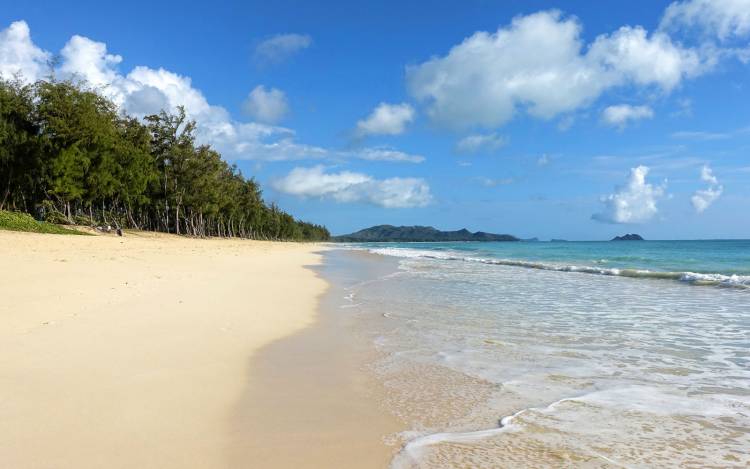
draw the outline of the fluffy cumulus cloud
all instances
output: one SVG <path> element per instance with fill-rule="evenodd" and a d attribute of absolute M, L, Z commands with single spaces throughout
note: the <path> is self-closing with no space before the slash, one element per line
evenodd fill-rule
<path fill-rule="evenodd" d="M 651 119 L 654 115 L 653 110 L 648 106 L 633 106 L 625 104 L 609 106 L 602 111 L 602 120 L 608 125 L 622 129 L 632 122 L 643 119 Z"/>
<path fill-rule="evenodd" d="M 488 134 L 474 134 L 466 136 L 457 142 L 456 147 L 457 152 L 466 154 L 469 153 L 474 153 L 482 151 L 491 152 L 495 151 L 506 144 L 506 139 L 496 133 L 490 133 Z"/>
<path fill-rule="evenodd" d="M 711 168 L 707 166 L 703 166 L 701 173 L 701 181 L 702 181 L 710 185 L 705 189 L 697 190 L 691 198 L 691 202 L 697 213 L 702 213 L 722 195 L 723 191 L 723 186 L 719 184 L 718 179 L 713 174 Z"/>
<path fill-rule="evenodd" d="M 639 166 L 631 169 L 630 177 L 625 185 L 617 188 L 614 193 L 606 196 L 601 199 L 605 206 L 603 211 L 592 216 L 593 219 L 601 222 L 623 224 L 648 222 L 658 213 L 657 201 L 664 195 L 665 185 L 655 186 L 647 182 L 646 178 L 649 172 L 649 168 L 645 166 Z"/>
<path fill-rule="evenodd" d="M 106 44 L 76 35 L 68 41 L 60 52 L 60 61 L 56 71 L 59 77 L 84 80 L 110 98 L 124 110 L 139 117 L 165 110 L 174 111 L 177 106 L 183 106 L 188 116 L 198 122 L 198 139 L 203 143 L 209 143 L 229 159 L 247 159 L 272 161 L 327 157 L 331 153 L 324 148 L 298 143 L 291 129 L 258 122 L 242 122 L 234 120 L 223 107 L 210 104 L 200 90 L 194 87 L 190 78 L 161 68 L 155 69 L 138 65 L 125 75 L 117 69 L 123 58 L 107 51 Z M 18 72 L 28 83 L 42 78 L 48 67 L 47 63 L 52 54 L 39 48 L 32 42 L 28 25 L 19 20 L 0 32 L 0 77 L 10 78 Z M 273 121 L 280 116 L 280 92 L 256 88 L 256 104 L 264 100 L 263 106 L 257 106 L 259 120 Z"/>
<path fill-rule="evenodd" d="M 326 172 L 326 168 L 321 165 L 309 168 L 295 168 L 286 176 L 273 182 L 272 186 L 278 191 L 304 198 L 313 198 L 328 199 L 344 203 L 365 203 L 388 208 L 397 208 L 420 207 L 427 205 L 432 199 L 429 186 L 423 179 L 415 178 L 402 178 L 398 177 L 383 179 L 377 179 L 365 174 L 350 171 L 332 172 Z"/>
<path fill-rule="evenodd" d="M 701 73 L 712 65 L 697 52 L 674 43 L 664 32 L 649 33 L 641 27 L 623 27 L 611 34 L 601 35 L 587 46 L 581 39 L 581 25 L 575 18 L 565 17 L 558 11 L 543 11 L 530 15 L 516 17 L 511 24 L 494 32 L 477 32 L 452 48 L 446 56 L 433 58 L 421 64 L 407 68 L 407 86 L 412 96 L 427 105 L 428 115 L 436 122 L 454 128 L 473 126 L 496 127 L 507 122 L 521 109 L 532 116 L 547 119 L 572 112 L 591 103 L 605 91 L 617 86 L 634 85 L 654 88 L 668 93 L 684 79 Z"/>
<path fill-rule="evenodd" d="M 412 106 L 406 103 L 396 104 L 380 103 L 371 113 L 368 117 L 357 122 L 356 133 L 358 137 L 362 137 L 370 135 L 397 135 L 404 132 L 407 125 L 413 121 L 415 117 L 415 112 Z"/>
<path fill-rule="evenodd" d="M 210 104 L 200 90 L 194 87 L 190 78 L 164 69 L 136 66 L 126 74 L 117 69 L 124 58 L 108 51 L 106 44 L 76 35 L 69 40 L 60 52 L 60 61 L 56 71 L 59 77 L 84 80 L 110 98 L 127 112 L 140 117 L 166 110 L 174 111 L 177 106 L 183 106 L 188 116 L 198 122 L 198 138 L 200 142 L 211 144 L 229 160 L 244 159 L 266 161 L 283 161 L 309 159 L 342 159 L 355 158 L 374 161 L 408 162 L 419 163 L 425 158 L 384 147 L 367 148 L 354 152 L 336 151 L 297 142 L 294 130 L 275 125 L 288 111 L 288 102 L 282 90 L 260 86 L 251 91 L 244 107 L 255 121 L 244 122 L 233 119 L 223 107 Z M 39 48 L 32 42 L 28 25 L 21 21 L 0 32 L 0 76 L 9 79 L 17 74 L 28 83 L 40 79 L 48 70 L 47 62 L 53 54 Z"/>
<path fill-rule="evenodd" d="M 246 113 L 255 119 L 262 122 L 273 124 L 277 123 L 284 118 L 289 109 L 288 101 L 283 91 L 275 88 L 267 89 L 263 86 L 259 85 L 252 90 L 246 100 L 243 104 L 243 108 Z"/>
<path fill-rule="evenodd" d="M 283 62 L 298 52 L 311 46 L 312 42 L 312 38 L 308 35 L 298 34 L 279 34 L 269 38 L 258 44 L 255 50 L 255 59 L 262 63 L 275 64 Z"/>
<path fill-rule="evenodd" d="M 30 30 L 26 22 L 22 21 L 17 21 L 10 24 L 8 28 L 0 31 L 0 77 L 10 80 L 18 75 L 23 79 L 30 81 L 35 81 L 41 78 L 48 71 L 47 62 L 52 57 L 49 53 L 36 46 L 31 39 Z"/>
<path fill-rule="evenodd" d="M 674 2 L 666 9 L 661 22 L 661 28 L 669 30 L 686 29 L 698 29 L 703 33 L 711 36 L 715 36 L 722 41 L 750 35 L 750 0 L 690 0 L 682 2 Z"/>
<path fill-rule="evenodd" d="M 122 56 L 109 54 L 105 44 L 75 34 L 66 44 L 61 51 L 60 55 L 62 60 L 59 72 L 66 76 L 72 76 L 76 75 L 87 80 L 89 84 L 95 87 L 104 87 L 121 79 L 115 68 L 122 60 Z"/>

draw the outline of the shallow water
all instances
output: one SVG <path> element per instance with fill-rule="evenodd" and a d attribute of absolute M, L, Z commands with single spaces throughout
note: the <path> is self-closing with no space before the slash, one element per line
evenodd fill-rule
<path fill-rule="evenodd" d="M 743 288 L 720 288 L 722 282 L 699 286 L 679 279 L 586 274 L 574 271 L 532 268 L 501 263 L 477 262 L 471 259 L 512 259 L 549 264 L 590 265 L 590 258 L 552 259 L 549 254 L 523 257 L 509 255 L 507 247 L 484 243 L 471 252 L 471 242 L 454 245 L 363 247 L 382 256 L 371 256 L 370 262 L 394 262 L 393 272 L 351 286 L 341 303 L 356 317 L 382 356 L 371 368 L 387 388 L 386 406 L 408 424 L 409 430 L 391 438 L 403 448 L 392 463 L 394 468 L 425 467 L 747 467 L 750 463 L 750 290 Z M 726 252 L 712 254 L 705 243 L 700 256 L 715 259 L 713 265 L 690 269 L 699 273 L 742 276 L 749 272 L 741 254 L 733 262 Z M 633 266 L 624 261 L 616 267 L 660 271 L 684 271 L 678 259 L 668 262 L 663 254 L 660 267 L 642 251 L 625 256 L 646 258 Z"/>
<path fill-rule="evenodd" d="M 355 249 L 365 249 L 378 254 L 410 258 L 425 258 L 521 267 L 566 272 L 682 281 L 693 285 L 750 288 L 750 240 L 701 240 L 697 241 L 563 242 L 421 243 L 374 243 L 348 246 Z"/>

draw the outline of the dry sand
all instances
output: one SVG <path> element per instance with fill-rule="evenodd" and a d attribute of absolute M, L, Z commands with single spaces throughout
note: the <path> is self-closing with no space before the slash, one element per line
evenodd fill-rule
<path fill-rule="evenodd" d="M 253 355 L 275 341 L 300 331 L 316 322 L 316 304 L 328 285 L 306 266 L 318 263 L 320 246 L 305 244 L 193 239 L 129 232 L 124 238 L 41 235 L 0 231 L 0 468 L 160 468 L 285 467 L 285 460 L 275 461 L 264 447 L 254 446 L 264 454 L 261 465 L 251 442 L 283 409 L 270 389 L 259 391 L 253 387 Z M 320 445 L 320 438 L 307 438 L 297 432 L 289 445 L 275 448 L 304 454 Z M 265 385 L 281 384 L 299 371 L 292 366 L 260 381 Z M 350 398 L 344 385 L 340 399 L 332 399 L 318 382 L 320 397 L 336 403 Z M 315 421 L 317 401 L 312 398 L 306 418 Z M 338 376 L 333 385 L 362 382 Z M 312 358 L 317 350 L 295 350 Z M 294 399 L 303 399 L 305 389 L 299 389 Z M 377 415 L 377 408 L 357 413 Z M 319 407 L 318 411 L 329 415 L 332 409 Z M 326 423 L 336 429 L 335 419 Z M 307 432 L 321 426 L 310 424 Z M 242 423 L 251 414 L 254 421 Z M 317 360 L 319 370 L 325 360 Z M 337 451 L 328 441 L 329 451 Z"/>

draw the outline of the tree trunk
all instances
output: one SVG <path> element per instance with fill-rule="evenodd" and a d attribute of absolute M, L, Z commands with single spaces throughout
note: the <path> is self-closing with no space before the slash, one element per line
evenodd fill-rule
<path fill-rule="evenodd" d="M 180 233 L 180 229 L 179 208 L 180 206 L 179 201 L 176 205 L 175 212 L 175 232 L 178 236 Z"/>
<path fill-rule="evenodd" d="M 10 190 L 12 178 L 13 168 L 11 167 L 9 171 L 8 178 L 8 182 L 6 186 L 2 200 L 1 202 L 0 200 L 0 210 L 3 210 L 8 197 L 10 193 Z"/>

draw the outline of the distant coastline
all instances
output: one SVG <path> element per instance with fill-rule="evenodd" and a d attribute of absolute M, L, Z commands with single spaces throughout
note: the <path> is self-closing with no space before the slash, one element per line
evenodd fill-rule
<path fill-rule="evenodd" d="M 517 237 L 507 234 L 497 234 L 478 231 L 473 233 L 466 229 L 454 231 L 442 231 L 430 226 L 405 226 L 377 225 L 354 233 L 332 237 L 331 240 L 335 242 L 449 242 L 468 241 L 491 242 L 512 242 L 521 241 Z"/>

